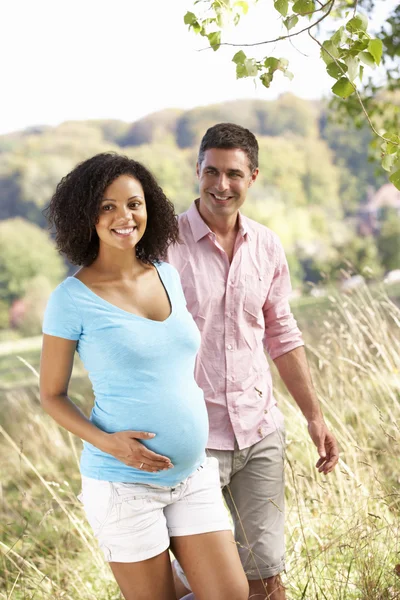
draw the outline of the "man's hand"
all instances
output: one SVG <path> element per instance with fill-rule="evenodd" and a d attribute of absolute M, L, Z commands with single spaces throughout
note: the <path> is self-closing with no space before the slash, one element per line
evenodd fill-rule
<path fill-rule="evenodd" d="M 310 436 L 318 451 L 320 457 L 316 464 L 317 471 L 324 473 L 325 475 L 331 472 L 338 462 L 339 456 L 339 452 L 337 442 L 333 434 L 328 429 L 323 419 L 309 421 L 308 425 L 308 429 Z"/>

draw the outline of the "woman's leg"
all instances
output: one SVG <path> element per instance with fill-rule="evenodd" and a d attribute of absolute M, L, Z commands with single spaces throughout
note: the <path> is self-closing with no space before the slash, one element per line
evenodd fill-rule
<path fill-rule="evenodd" d="M 192 590 L 197 600 L 248 600 L 249 590 L 247 579 L 243 570 L 232 532 L 228 531 L 216 531 L 201 534 L 175 537 L 171 537 L 171 549 L 181 565 L 190 584 Z"/>
<path fill-rule="evenodd" d="M 143 561 L 132 563 L 110 562 L 110 566 L 120 588 L 125 600 L 176 600 L 176 597 L 170 560 L 168 550 L 152 558 Z"/>

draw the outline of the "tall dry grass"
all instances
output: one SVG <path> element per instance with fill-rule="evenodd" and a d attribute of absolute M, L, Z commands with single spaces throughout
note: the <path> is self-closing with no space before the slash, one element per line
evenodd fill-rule
<path fill-rule="evenodd" d="M 400 600 L 400 579 L 396 572 L 396 565 L 400 564 L 400 495 L 399 491 L 400 393 L 400 310 L 383 295 L 375 299 L 364 289 L 349 297 L 333 300 L 319 328 L 319 335 L 307 341 L 313 377 L 327 420 L 337 436 L 341 449 L 341 461 L 335 473 L 327 477 L 318 474 L 314 466 L 317 459 L 315 449 L 308 438 L 304 420 L 280 383 L 276 381 L 276 394 L 286 416 L 287 434 L 287 575 L 285 580 L 289 600 Z M 79 491 L 78 455 L 80 443 L 57 426 L 40 408 L 36 387 L 6 392 L 1 400 L 0 434 L 1 460 L 1 530 L 0 597 L 9 600 L 63 598 L 70 600 L 113 600 L 120 597 L 115 584 L 97 549 L 76 496 Z M 87 382 L 74 382 L 72 397 L 87 409 L 91 395 Z"/>

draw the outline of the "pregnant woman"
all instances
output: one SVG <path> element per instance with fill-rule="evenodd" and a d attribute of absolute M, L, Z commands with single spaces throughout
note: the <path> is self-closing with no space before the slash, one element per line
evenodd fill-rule
<path fill-rule="evenodd" d="M 40 386 L 42 406 L 58 423 L 85 441 L 81 458 L 82 490 L 81 497 L 88 520 L 126 600 L 176 600 L 168 548 L 172 550 L 182 566 L 197 600 L 248 600 L 248 589 L 221 496 L 217 460 L 205 456 L 208 422 L 203 394 L 194 381 L 194 362 L 200 343 L 200 335 L 187 309 L 178 274 L 173 267 L 162 261 L 170 242 L 177 241 L 178 233 L 173 207 L 149 171 L 133 159 L 105 152 L 83 162 L 61 180 L 48 208 L 49 222 L 55 229 L 58 249 L 81 270 L 60 284 L 50 297 L 44 318 Z M 89 420 L 67 397 L 75 350 L 79 354 L 92 382 L 95 401 Z"/>

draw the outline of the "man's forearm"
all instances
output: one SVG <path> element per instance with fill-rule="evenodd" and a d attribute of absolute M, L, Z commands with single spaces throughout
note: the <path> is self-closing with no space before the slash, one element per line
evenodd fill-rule
<path fill-rule="evenodd" d="M 304 347 L 301 346 L 275 359 L 274 362 L 284 383 L 308 422 L 323 419 L 322 413 L 312 381 L 309 367 Z"/>

